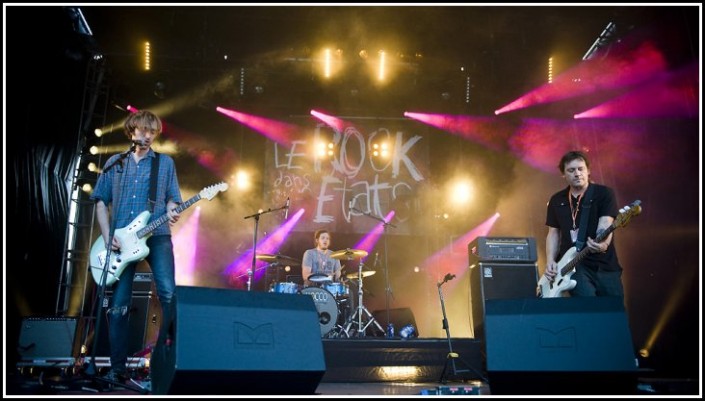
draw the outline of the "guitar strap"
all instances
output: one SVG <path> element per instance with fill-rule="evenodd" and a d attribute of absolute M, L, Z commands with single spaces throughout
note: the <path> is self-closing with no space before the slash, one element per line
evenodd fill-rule
<path fill-rule="evenodd" d="M 581 213 L 581 220 L 580 218 L 578 237 L 575 245 L 577 250 L 577 251 L 581 251 L 584 247 L 586 243 L 586 235 L 588 223 L 588 217 L 590 213 L 590 208 L 592 204 L 592 190 L 594 185 L 590 184 L 587 190 L 583 199 L 583 203 Z"/>
<path fill-rule="evenodd" d="M 149 199 L 150 209 L 150 213 L 153 213 L 156 202 L 156 197 L 158 176 L 160 156 L 160 154 L 154 151 L 155 157 L 154 161 L 152 165 L 150 180 L 150 192 Z"/>

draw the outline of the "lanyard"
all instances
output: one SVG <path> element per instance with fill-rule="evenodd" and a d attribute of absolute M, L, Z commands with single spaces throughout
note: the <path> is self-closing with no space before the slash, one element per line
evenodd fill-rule
<path fill-rule="evenodd" d="M 577 199 L 577 203 L 574 211 L 572 200 L 570 189 L 568 192 L 568 197 L 569 205 L 571 210 L 571 214 L 573 225 L 573 227 L 574 231 L 577 227 L 576 226 L 577 213 L 578 214 L 580 206 L 580 202 L 583 196 L 584 192 L 579 195 Z"/>

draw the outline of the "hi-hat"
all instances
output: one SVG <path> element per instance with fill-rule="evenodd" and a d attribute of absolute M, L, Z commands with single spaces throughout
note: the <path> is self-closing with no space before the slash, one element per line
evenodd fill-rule
<path fill-rule="evenodd" d="M 349 249 L 335 251 L 329 256 L 334 259 L 346 260 L 350 260 L 367 256 L 368 252 L 363 250 Z"/>
<path fill-rule="evenodd" d="M 362 276 L 363 278 L 368 277 L 375 274 L 377 272 L 373 270 L 368 270 L 366 271 L 362 271 Z M 357 271 L 356 273 L 351 273 L 345 276 L 349 279 L 359 279 Z"/>
<path fill-rule="evenodd" d="M 300 265 L 301 262 L 299 260 L 292 258 L 288 256 L 276 254 L 277 255 L 267 254 L 258 254 L 255 259 L 269 262 L 272 264 L 278 263 L 284 265 L 293 265 L 295 266 Z"/>

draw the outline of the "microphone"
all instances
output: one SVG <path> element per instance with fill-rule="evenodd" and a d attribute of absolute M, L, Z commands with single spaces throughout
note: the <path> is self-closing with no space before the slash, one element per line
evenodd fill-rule
<path fill-rule="evenodd" d="M 449 273 L 445 275 L 444 279 L 444 283 L 449 281 L 456 277 L 455 275 Z"/>
<path fill-rule="evenodd" d="M 133 140 L 131 141 L 133 145 L 140 146 L 144 146 L 145 144 L 142 140 L 136 139 L 138 140 Z"/>
<path fill-rule="evenodd" d="M 288 219 L 288 215 L 290 203 L 290 199 L 288 196 L 286 201 L 285 208 L 285 218 L 283 219 L 287 220 Z"/>

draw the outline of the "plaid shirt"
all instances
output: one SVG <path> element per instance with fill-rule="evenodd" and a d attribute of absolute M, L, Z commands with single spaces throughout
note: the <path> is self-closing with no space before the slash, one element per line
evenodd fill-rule
<path fill-rule="evenodd" d="M 136 164 L 131 154 L 116 165 L 100 175 L 91 197 L 95 201 L 101 200 L 107 205 L 112 204 L 112 218 L 117 229 L 125 227 L 131 222 L 142 212 L 150 209 L 149 200 L 151 171 L 156 155 L 151 148 L 146 156 Z M 177 176 L 173 159 L 169 155 L 161 154 L 157 179 L 157 187 L 156 202 L 149 223 L 167 213 L 166 207 L 168 200 L 177 203 L 182 202 Z M 170 224 L 163 224 L 152 232 L 152 235 L 170 235 Z M 111 157 L 106 161 L 105 166 L 111 166 L 121 155 L 117 154 Z"/>

